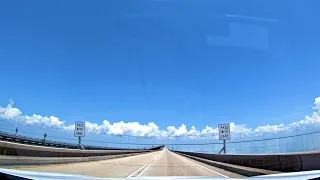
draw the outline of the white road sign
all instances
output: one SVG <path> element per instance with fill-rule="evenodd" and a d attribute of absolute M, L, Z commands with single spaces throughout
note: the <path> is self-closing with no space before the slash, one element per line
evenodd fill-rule
<path fill-rule="evenodd" d="M 230 132 L 230 124 L 219 124 L 218 126 L 219 136 L 219 140 L 229 140 L 231 139 Z"/>
<path fill-rule="evenodd" d="M 79 137 L 84 137 L 85 135 L 85 122 L 76 121 L 75 123 L 74 136 Z"/>

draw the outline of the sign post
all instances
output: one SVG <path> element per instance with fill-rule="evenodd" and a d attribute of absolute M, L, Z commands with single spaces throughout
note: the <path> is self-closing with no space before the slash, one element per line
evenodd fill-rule
<path fill-rule="evenodd" d="M 78 137 L 78 148 L 81 149 L 82 149 L 81 146 L 81 137 Z"/>
<path fill-rule="evenodd" d="M 229 123 L 227 124 L 219 124 L 218 126 L 219 136 L 219 140 L 223 140 L 223 149 L 220 149 L 222 150 L 218 153 L 221 153 L 223 151 L 225 155 L 226 153 L 226 140 L 230 140 L 231 139 L 230 132 L 230 125 Z"/>
<path fill-rule="evenodd" d="M 84 137 L 85 135 L 85 122 L 77 121 L 75 123 L 74 136 L 77 137 L 78 137 L 78 141 L 79 149 L 83 149 L 81 147 L 81 137 Z"/>

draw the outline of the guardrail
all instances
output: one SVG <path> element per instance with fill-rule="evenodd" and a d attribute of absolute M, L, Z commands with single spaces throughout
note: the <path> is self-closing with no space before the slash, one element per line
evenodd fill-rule
<path fill-rule="evenodd" d="M 1 156 L 0 154 L 0 164 L 1 166 L 22 165 L 37 165 L 52 164 L 73 163 L 81 162 L 96 161 L 111 159 L 113 159 L 125 157 L 132 156 L 144 153 L 148 153 L 146 152 L 138 152 L 136 153 L 132 153 L 116 155 L 102 156 L 79 157 L 66 157 L 60 158 L 62 157 L 34 157 L 14 156 Z"/>
<path fill-rule="evenodd" d="M 13 142 L 25 144 L 43 146 L 47 146 L 52 147 L 61 148 L 78 149 L 78 144 L 68 143 L 64 142 L 60 142 L 48 140 L 45 141 L 41 139 L 28 137 L 24 136 L 16 135 L 4 132 L 0 132 L 0 140 Z M 101 147 L 103 146 L 101 146 L 83 145 L 86 148 L 84 149 L 93 150 L 120 150 L 124 148 Z"/>
<path fill-rule="evenodd" d="M 44 146 L 60 148 L 76 149 L 80 149 L 79 148 L 78 144 L 62 142 L 55 141 L 49 140 L 45 140 L 45 141 L 42 139 L 29 137 L 18 135 L 13 134 L 5 132 L 0 131 L 0 140 L 5 141 L 14 142 L 24 144 L 35 145 L 40 146 Z M 127 150 L 127 148 L 104 147 L 102 146 L 86 145 L 83 144 L 81 145 L 84 149 L 89 150 Z M 158 150 L 164 147 L 163 145 L 159 146 L 153 146 L 149 148 L 143 148 L 146 150 Z M 137 150 L 139 149 L 134 149 L 133 147 L 133 150 Z"/>
<path fill-rule="evenodd" d="M 86 150 L 74 149 L 58 148 L 52 147 L 38 146 L 16 143 L 12 142 L 0 141 L 0 155 L 19 156 L 45 157 L 79 157 L 100 156 L 115 155 L 131 153 L 145 152 L 149 152 L 152 150 L 113 150 L 115 149 L 109 150 Z"/>

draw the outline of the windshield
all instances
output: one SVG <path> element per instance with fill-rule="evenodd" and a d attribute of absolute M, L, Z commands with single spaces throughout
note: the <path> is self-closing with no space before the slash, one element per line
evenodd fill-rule
<path fill-rule="evenodd" d="M 319 55 L 320 40 L 318 34 L 320 27 L 317 22 L 319 3 L 311 3 L 304 1 L 253 1 L 249 2 L 156 0 L 114 1 L 56 1 L 6 1 L 0 3 L 0 159 L 0 168 L 104 177 L 126 178 L 148 176 L 206 176 L 228 178 L 239 178 L 302 171 L 319 170 L 320 88 L 318 70 L 320 66 Z"/>

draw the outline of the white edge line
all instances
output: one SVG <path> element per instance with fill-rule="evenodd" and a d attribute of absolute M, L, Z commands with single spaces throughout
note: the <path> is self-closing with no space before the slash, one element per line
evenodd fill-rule
<path fill-rule="evenodd" d="M 181 156 L 185 158 L 187 160 L 194 164 L 207 170 L 215 173 L 219 175 L 224 177 L 229 178 L 228 176 L 222 174 L 208 168 L 198 164 L 188 159 L 187 157 L 180 155 Z"/>
<path fill-rule="evenodd" d="M 149 166 L 146 167 L 142 172 L 137 175 L 137 177 L 140 177 L 151 165 L 150 163 Z"/>
<path fill-rule="evenodd" d="M 139 169 L 135 171 L 126 178 L 128 178 L 132 177 L 132 176 L 143 168 L 147 165 L 149 164 L 145 164 L 145 165 L 139 168 Z"/>

